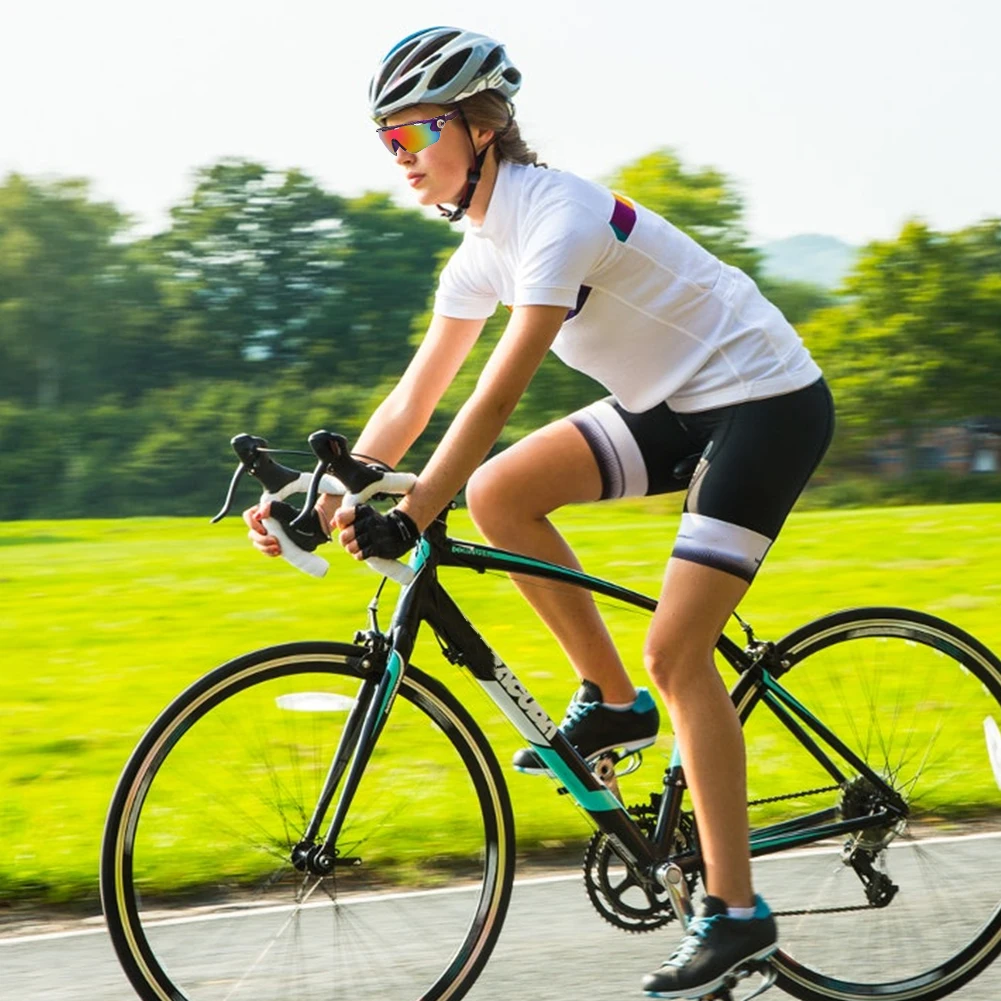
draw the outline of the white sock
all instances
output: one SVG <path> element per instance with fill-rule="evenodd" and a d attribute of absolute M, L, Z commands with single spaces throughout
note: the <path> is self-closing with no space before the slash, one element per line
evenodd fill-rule
<path fill-rule="evenodd" d="M 634 697 L 634 700 L 625 704 L 615 704 L 604 702 L 603 706 L 612 710 L 621 712 L 630 710 L 634 707 L 636 699 Z"/>
<path fill-rule="evenodd" d="M 739 920 L 748 920 L 754 917 L 756 911 L 756 907 L 732 907 L 728 906 L 727 911 L 727 916 Z"/>

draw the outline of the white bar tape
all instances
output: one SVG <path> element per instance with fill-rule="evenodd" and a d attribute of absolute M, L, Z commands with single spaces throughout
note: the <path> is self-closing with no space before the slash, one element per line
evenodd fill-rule
<path fill-rule="evenodd" d="M 325 493 L 345 496 L 341 506 L 353 508 L 377 493 L 400 495 L 407 494 L 418 478 L 413 473 L 389 472 L 357 494 L 349 495 L 344 485 L 336 478 L 327 474 L 320 479 L 320 490 Z M 269 534 L 279 541 L 282 557 L 295 567 L 319 579 L 326 575 L 329 565 L 327 560 L 315 553 L 308 552 L 295 545 L 276 518 L 261 519 Z M 414 579 L 414 570 L 401 561 L 373 557 L 365 562 L 371 569 L 382 576 L 388 577 L 403 585 L 409 584 Z M 302 472 L 299 479 L 288 484 L 276 493 L 263 492 L 261 499 L 262 504 L 271 500 L 282 500 L 293 494 L 307 492 L 313 475 L 308 472 Z"/>
<path fill-rule="evenodd" d="M 282 557 L 295 567 L 315 577 L 322 578 L 327 572 L 329 566 L 328 561 L 316 554 L 304 550 L 299 547 L 288 537 L 279 521 L 273 517 L 261 519 L 269 534 L 277 539 L 280 544 Z"/>
<path fill-rule="evenodd" d="M 262 502 L 266 499 L 276 499 L 283 500 L 289 496 L 294 494 L 307 492 L 311 483 L 312 473 L 308 472 L 301 472 L 298 480 L 290 483 L 275 493 L 262 496 Z M 347 492 L 345 486 L 337 479 L 329 475 L 324 475 L 320 482 L 320 492 L 344 496 Z"/>

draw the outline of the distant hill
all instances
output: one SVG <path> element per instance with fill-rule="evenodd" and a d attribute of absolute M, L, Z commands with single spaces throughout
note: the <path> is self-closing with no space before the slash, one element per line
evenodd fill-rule
<path fill-rule="evenodd" d="M 832 288 L 838 285 L 851 268 L 859 249 L 832 236 L 815 234 L 804 234 L 766 243 L 760 248 L 765 256 L 764 269 L 767 275 L 788 280 L 809 282 L 827 288 Z"/>

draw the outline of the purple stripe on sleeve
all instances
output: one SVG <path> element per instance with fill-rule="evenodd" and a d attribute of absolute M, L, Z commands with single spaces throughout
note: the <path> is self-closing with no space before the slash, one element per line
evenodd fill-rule
<path fill-rule="evenodd" d="M 610 223 L 618 239 L 623 242 L 628 238 L 635 225 L 637 217 L 635 209 L 631 204 L 620 196 L 616 195 L 614 199 L 614 207 Z"/>

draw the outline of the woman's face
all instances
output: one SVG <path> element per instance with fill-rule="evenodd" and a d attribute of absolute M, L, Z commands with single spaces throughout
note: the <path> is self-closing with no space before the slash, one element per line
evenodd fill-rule
<path fill-rule="evenodd" d="M 396 152 L 397 167 L 405 172 L 408 184 L 413 189 L 420 204 L 428 206 L 443 203 L 456 204 L 466 183 L 467 173 L 472 164 L 473 152 L 465 127 L 459 116 L 445 123 L 437 141 L 419 152 L 411 154 L 401 149 Z M 434 104 L 418 104 L 404 109 L 388 117 L 384 124 L 393 127 L 415 121 L 436 118 L 454 109 Z M 493 132 L 470 125 L 478 150 L 491 138 Z"/>

